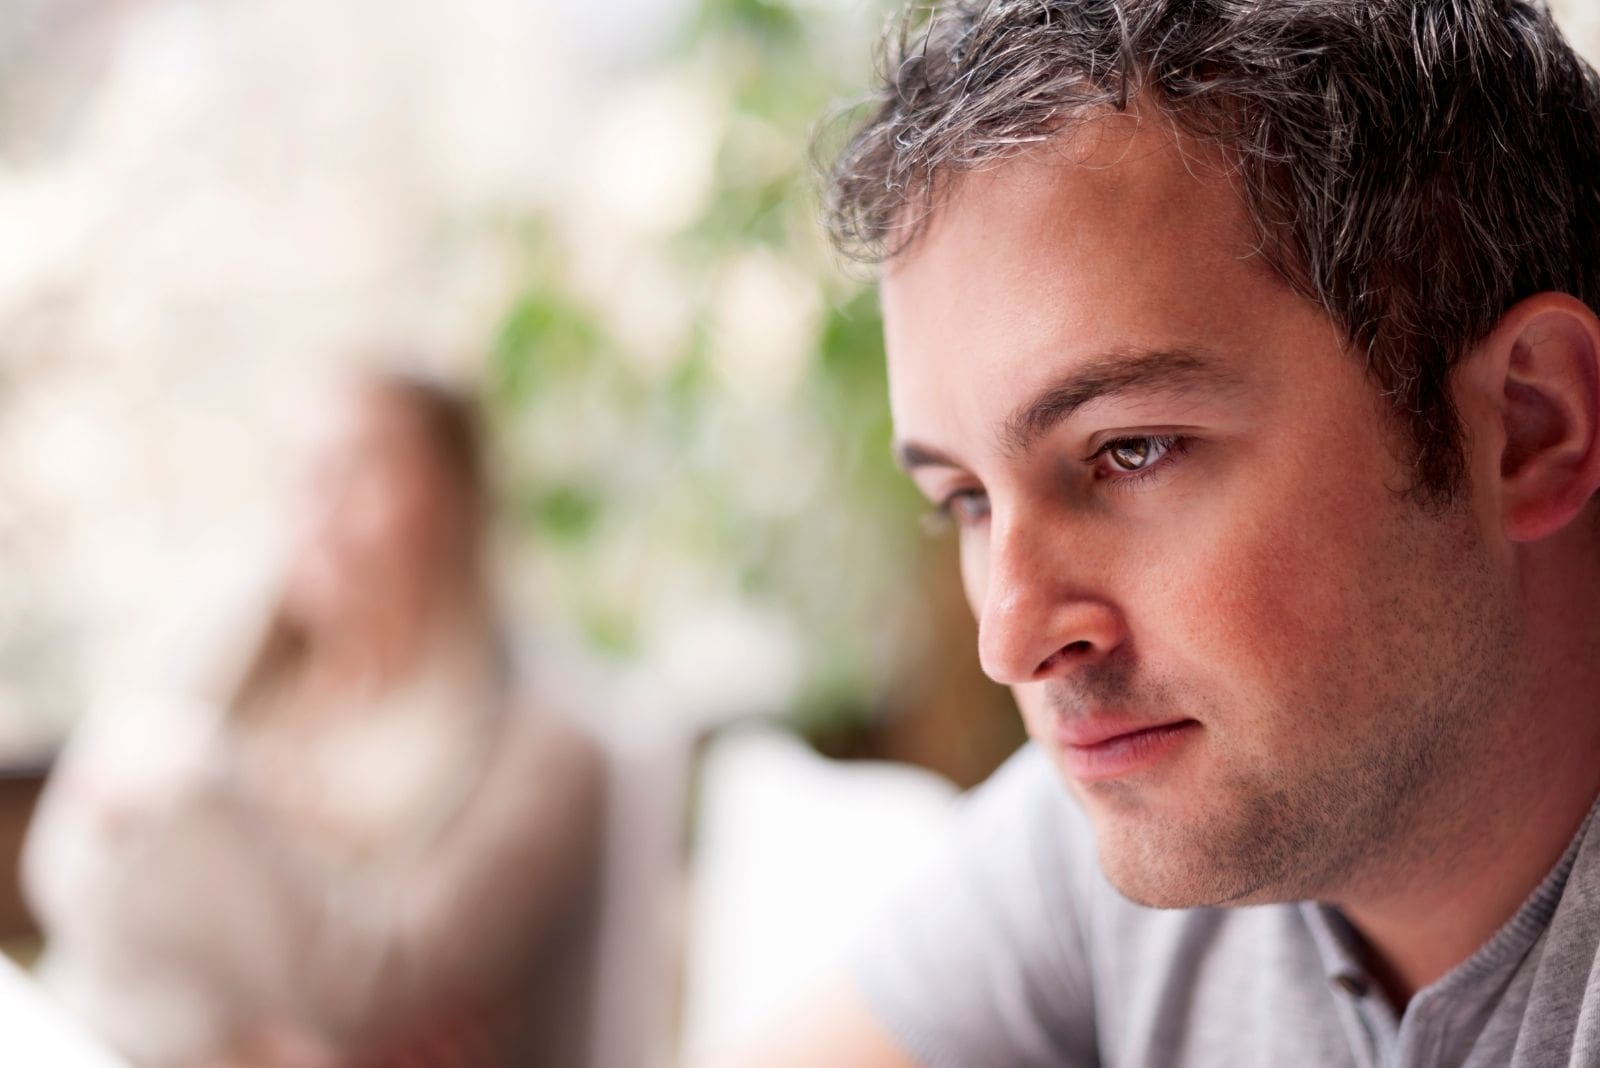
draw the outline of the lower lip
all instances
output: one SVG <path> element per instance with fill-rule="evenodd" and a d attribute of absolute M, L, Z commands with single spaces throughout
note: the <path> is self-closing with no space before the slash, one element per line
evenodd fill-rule
<path fill-rule="evenodd" d="M 1086 782 L 1100 781 L 1124 776 L 1153 767 L 1186 741 L 1199 724 L 1190 720 L 1122 735 L 1088 746 L 1066 744 L 1062 745 L 1062 759 L 1066 771 L 1076 779 Z"/>

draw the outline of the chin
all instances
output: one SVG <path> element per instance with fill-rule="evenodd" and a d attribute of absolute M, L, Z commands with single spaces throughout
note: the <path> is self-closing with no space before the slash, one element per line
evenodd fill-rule
<path fill-rule="evenodd" d="M 1273 890 L 1277 880 L 1270 864 L 1228 854 L 1227 847 L 1192 828 L 1138 826 L 1141 821 L 1101 816 L 1095 819 L 1098 859 L 1107 882 L 1129 901 L 1148 908 L 1173 909 L 1260 904 L 1287 899 Z"/>
<path fill-rule="evenodd" d="M 1187 909 L 1219 904 L 1187 880 L 1141 868 L 1134 868 L 1102 856 L 1101 864 L 1108 883 L 1122 896 L 1136 905 L 1154 909 Z"/>

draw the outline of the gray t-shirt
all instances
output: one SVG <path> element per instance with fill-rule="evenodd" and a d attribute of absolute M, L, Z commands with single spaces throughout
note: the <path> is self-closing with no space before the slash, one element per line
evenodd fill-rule
<path fill-rule="evenodd" d="M 1592 812 L 1562 859 L 1507 925 L 1467 961 L 1415 996 L 1400 1017 L 1357 959 L 1353 932 L 1337 911 L 1314 902 L 1222 909 L 1154 910 L 1132 904 L 1111 888 L 1100 873 L 1089 824 L 1043 755 L 1029 745 L 965 802 L 950 849 L 855 954 L 853 974 L 881 1024 L 925 1068 L 1063 1068 L 1090 1064 L 1115 1068 L 1275 1068 L 1457 1066 L 1461 1068 L 1595 1068 L 1600 1065 L 1600 838 Z"/>

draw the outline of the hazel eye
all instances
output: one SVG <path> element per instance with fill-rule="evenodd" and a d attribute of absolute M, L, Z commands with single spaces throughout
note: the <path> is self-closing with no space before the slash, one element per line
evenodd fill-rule
<path fill-rule="evenodd" d="M 1115 440 L 1108 443 L 1100 450 L 1115 470 L 1126 473 L 1134 473 L 1147 469 L 1163 458 L 1173 447 L 1177 439 L 1173 437 L 1140 437 Z"/>

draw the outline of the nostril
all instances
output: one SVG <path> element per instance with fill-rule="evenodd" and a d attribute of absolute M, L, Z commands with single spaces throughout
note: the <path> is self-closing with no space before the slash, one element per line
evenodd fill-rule
<path fill-rule="evenodd" d="M 1047 675 L 1064 661 L 1091 653 L 1094 647 L 1092 642 L 1085 640 L 1076 640 L 1061 647 L 1044 661 L 1039 664 L 1035 672 L 1036 677 Z"/>

